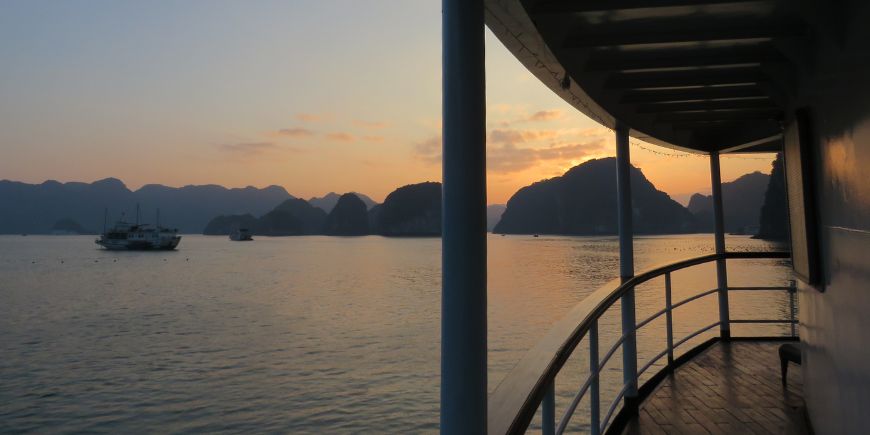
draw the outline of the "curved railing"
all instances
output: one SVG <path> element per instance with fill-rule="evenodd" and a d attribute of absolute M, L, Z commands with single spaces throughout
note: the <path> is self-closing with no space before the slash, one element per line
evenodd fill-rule
<path fill-rule="evenodd" d="M 590 433 L 597 435 L 604 432 L 610 419 L 627 392 L 637 388 L 637 378 L 667 354 L 669 364 L 673 363 L 673 350 L 702 333 L 723 324 L 722 320 L 708 325 L 677 341 L 673 342 L 673 309 L 714 293 L 742 290 L 787 290 L 790 294 L 792 319 L 757 319 L 731 320 L 726 317 L 724 321 L 728 323 L 790 323 L 794 334 L 794 287 L 725 287 L 703 292 L 676 303 L 671 304 L 671 272 L 710 262 L 731 259 L 781 259 L 790 257 L 788 252 L 735 252 L 696 257 L 654 267 L 625 280 L 617 279 L 596 290 L 568 313 L 522 358 L 489 397 L 488 408 L 488 433 L 492 435 L 523 434 L 541 405 L 543 413 L 545 434 L 562 434 L 578 405 L 588 391 L 593 390 L 590 406 Z M 629 340 L 633 344 L 636 331 L 662 315 L 667 315 L 667 348 L 645 364 L 632 379 L 628 379 L 607 410 L 603 421 L 599 421 L 600 412 L 598 392 L 598 380 L 602 369 L 618 349 Z M 598 319 L 619 300 L 640 284 L 661 276 L 665 277 L 666 307 L 635 325 L 634 330 L 624 331 L 622 335 L 599 361 Z M 590 373 L 573 399 L 557 427 L 554 418 L 554 382 L 556 376 L 583 338 L 588 335 L 590 345 Z M 635 355 L 634 367 L 637 367 L 636 349 L 632 349 L 629 355 Z"/>

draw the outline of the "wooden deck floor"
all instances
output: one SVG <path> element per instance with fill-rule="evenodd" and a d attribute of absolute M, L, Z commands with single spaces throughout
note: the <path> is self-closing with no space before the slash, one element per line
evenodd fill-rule
<path fill-rule="evenodd" d="M 628 424 L 623 433 L 627 435 L 644 434 L 677 434 L 684 435 L 707 434 L 714 435 L 747 434 L 752 435 L 807 434 L 801 415 L 796 409 L 803 406 L 801 369 L 798 365 L 790 364 L 787 389 L 782 388 L 778 350 L 782 342 L 736 342 L 718 343 L 677 369 L 642 403 L 638 418 Z"/>

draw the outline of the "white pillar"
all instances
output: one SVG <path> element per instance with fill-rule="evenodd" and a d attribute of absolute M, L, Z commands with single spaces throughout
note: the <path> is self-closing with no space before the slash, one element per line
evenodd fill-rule
<path fill-rule="evenodd" d="M 443 192 L 442 215 L 442 305 L 441 410 L 440 428 L 442 434 L 486 434 L 487 428 L 486 221 L 485 126 L 484 12 L 482 0 L 442 0 L 443 60 Z"/>
<path fill-rule="evenodd" d="M 618 202 L 620 273 L 623 282 L 634 276 L 633 245 L 633 229 L 630 169 L 629 129 L 617 125 L 616 134 L 617 192 Z M 626 406 L 637 406 L 636 399 L 638 394 L 637 375 L 636 328 L 635 296 L 633 287 L 621 298 L 622 318 L 622 330 L 626 337 L 623 346 L 623 366 L 624 384 L 629 386 L 626 392 Z"/>
<path fill-rule="evenodd" d="M 720 168 L 720 160 L 718 152 L 711 152 L 710 157 L 714 219 L 714 229 L 715 247 L 717 255 L 726 253 L 725 245 L 724 220 Z M 730 339 L 730 316 L 729 309 L 726 259 L 720 259 L 716 261 L 717 267 L 717 274 L 720 320 L 720 337 L 724 340 Z"/>

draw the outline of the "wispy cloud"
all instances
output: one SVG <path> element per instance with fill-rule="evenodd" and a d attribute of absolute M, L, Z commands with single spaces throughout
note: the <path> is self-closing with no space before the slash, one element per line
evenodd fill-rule
<path fill-rule="evenodd" d="M 514 144 L 550 139 L 554 139 L 558 137 L 558 132 L 554 130 L 534 130 L 498 129 L 493 129 L 490 133 L 489 142 L 493 143 Z"/>
<path fill-rule="evenodd" d="M 428 164 L 440 164 L 442 160 L 441 149 L 442 151 L 442 136 L 439 135 L 418 143 L 414 145 L 413 153 L 416 159 L 420 160 Z"/>
<path fill-rule="evenodd" d="M 291 146 L 281 145 L 271 142 L 245 142 L 247 143 L 224 144 L 216 145 L 216 148 L 224 154 L 240 161 L 245 161 L 260 157 L 268 156 L 272 158 L 285 154 L 308 154 L 307 150 L 297 148 Z"/>
<path fill-rule="evenodd" d="M 535 113 L 528 117 L 527 121 L 542 121 L 555 119 L 561 117 L 565 112 L 561 110 L 549 110 L 547 111 L 539 111 Z"/>
<path fill-rule="evenodd" d="M 487 170 L 494 173 L 505 174 L 520 172 L 537 166 L 546 161 L 576 162 L 599 156 L 606 147 L 606 142 L 603 138 L 592 142 L 565 144 L 553 144 L 546 148 L 518 148 L 514 143 L 506 143 L 502 145 L 492 145 L 487 147 Z"/>
<path fill-rule="evenodd" d="M 257 155 L 263 155 L 270 151 L 278 149 L 278 145 L 270 142 L 258 142 L 254 143 L 223 144 L 217 146 L 219 149 L 227 152 L 254 156 Z"/>
<path fill-rule="evenodd" d="M 333 114 L 328 113 L 323 115 L 299 114 L 295 115 L 297 119 L 304 122 L 316 122 L 331 119 Z"/>
<path fill-rule="evenodd" d="M 286 129 L 281 129 L 275 132 L 272 132 L 268 135 L 275 137 L 292 137 L 296 138 L 313 136 L 314 132 L 311 131 L 304 127 L 295 127 L 293 128 Z"/>
<path fill-rule="evenodd" d="M 368 122 L 357 119 L 353 121 L 353 125 L 362 127 L 371 128 L 385 128 L 390 124 L 387 122 Z"/>
<path fill-rule="evenodd" d="M 573 166 L 591 158 L 602 156 L 606 151 L 608 143 L 604 137 L 594 140 L 565 143 L 561 142 L 553 143 L 545 147 L 528 146 L 522 147 L 517 145 L 532 142 L 557 139 L 561 134 L 555 130 L 535 130 L 493 129 L 488 136 L 487 151 L 487 171 L 502 175 L 519 172 L 538 166 L 545 162 L 550 162 Z M 413 158 L 428 164 L 440 164 L 442 160 L 442 136 L 436 136 L 415 144 L 412 151 Z M 569 132 L 574 136 L 581 136 L 585 129 Z"/>
<path fill-rule="evenodd" d="M 363 135 L 363 140 L 373 142 L 380 142 L 384 140 L 384 136 L 375 136 L 365 135 L 364 137 Z"/>
<path fill-rule="evenodd" d="M 512 125 L 540 121 L 551 121 L 560 118 L 565 112 L 561 110 L 541 110 L 530 115 L 523 113 L 518 114 L 512 119 L 508 119 L 496 122 L 496 124 L 504 127 L 508 127 Z M 510 106 L 491 106 L 501 113 L 506 113 L 510 108 Z"/>
<path fill-rule="evenodd" d="M 330 142 L 353 142 L 356 140 L 354 136 L 348 133 L 342 132 L 332 133 L 326 134 L 326 140 Z"/>

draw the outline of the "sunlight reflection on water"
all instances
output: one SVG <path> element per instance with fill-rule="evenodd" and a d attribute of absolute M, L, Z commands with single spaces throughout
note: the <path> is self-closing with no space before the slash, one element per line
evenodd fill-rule
<path fill-rule="evenodd" d="M 440 319 L 440 238 L 324 237 L 257 238 L 253 243 L 231 243 L 224 238 L 186 235 L 175 252 L 113 252 L 97 250 L 90 237 L 0 236 L 0 326 L 0 350 L 0 432 L 201 433 L 436 433 L 438 426 Z M 616 238 L 489 236 L 489 383 L 490 391 L 548 328 L 584 297 L 617 275 L 618 257 Z M 712 253 L 712 235 L 637 238 L 636 270 L 681 258 Z M 754 260 L 729 263 L 731 285 L 785 285 L 791 276 L 781 262 Z M 732 318 L 787 317 L 788 300 L 780 293 L 732 296 Z M 561 411 L 586 376 L 588 350 L 581 344 L 557 381 L 557 412 Z M 677 311 L 675 319 L 677 337 L 718 320 L 714 295 Z M 674 274 L 674 301 L 715 286 L 715 269 L 705 266 Z M 638 289 L 638 320 L 663 307 L 662 282 L 655 281 Z M 641 331 L 640 355 L 647 358 L 659 352 L 664 342 L 663 321 Z M 619 333 L 618 308 L 601 320 L 603 350 Z M 730 236 L 729 250 L 772 250 L 772 243 Z M 786 334 L 786 326 L 740 327 L 734 333 Z M 613 388 L 622 380 L 616 370 L 606 376 L 601 391 Z M 577 419 L 586 419 L 581 404 Z M 621 366 L 616 355 L 611 370 Z"/>

